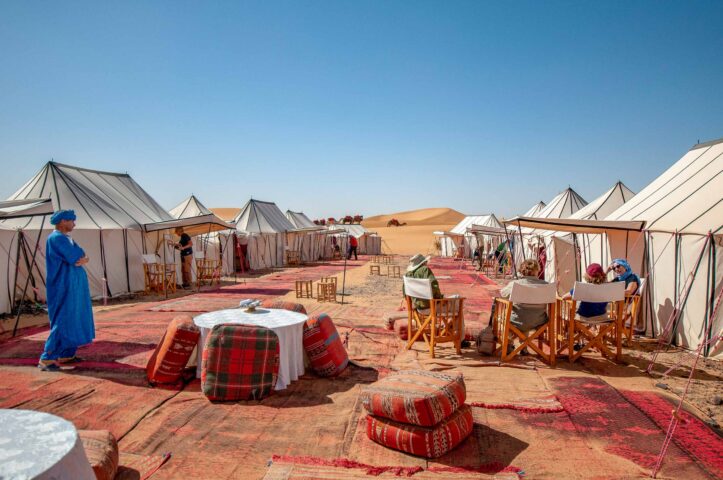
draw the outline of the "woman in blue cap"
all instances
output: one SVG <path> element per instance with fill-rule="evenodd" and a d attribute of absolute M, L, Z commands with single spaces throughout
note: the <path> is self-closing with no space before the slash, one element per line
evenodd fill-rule
<path fill-rule="evenodd" d="M 59 210 L 52 215 L 51 222 L 56 228 L 49 236 L 46 243 L 46 284 L 49 319 L 51 329 L 38 365 L 44 371 L 61 371 L 61 364 L 75 363 L 81 361 L 75 354 L 78 347 L 92 342 L 95 335 L 90 293 L 87 276 L 83 267 L 89 260 L 83 249 L 74 242 L 70 235 L 75 225 L 76 216 L 73 210 Z"/>

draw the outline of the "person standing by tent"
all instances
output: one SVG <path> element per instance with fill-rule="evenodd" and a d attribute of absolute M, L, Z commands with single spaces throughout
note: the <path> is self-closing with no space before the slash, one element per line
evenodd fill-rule
<path fill-rule="evenodd" d="M 180 251 L 181 260 L 182 282 L 183 289 L 191 287 L 191 267 L 193 256 L 193 248 L 192 250 L 193 243 L 189 235 L 184 232 L 182 227 L 177 227 L 175 230 L 176 235 L 180 237 L 179 242 L 174 244 L 174 248 Z"/>
<path fill-rule="evenodd" d="M 46 244 L 46 279 L 47 299 L 50 327 L 50 333 L 39 361 L 38 367 L 44 371 L 60 371 L 62 365 L 83 361 L 75 355 L 78 347 L 92 342 L 95 336 L 91 299 L 87 275 L 83 266 L 90 261 L 82 248 L 74 242 L 70 235 L 75 225 L 76 216 L 73 210 L 60 210 L 53 214 L 50 221 L 56 228 L 48 237 Z"/>
<path fill-rule="evenodd" d="M 351 258 L 352 253 L 354 254 L 355 260 L 358 260 L 357 254 L 358 242 L 357 238 L 353 235 L 349 235 L 349 243 L 347 255 L 347 259 L 350 260 Z"/>

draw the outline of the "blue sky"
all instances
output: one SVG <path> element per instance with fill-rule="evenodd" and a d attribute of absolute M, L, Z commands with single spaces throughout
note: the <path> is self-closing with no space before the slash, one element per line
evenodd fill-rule
<path fill-rule="evenodd" d="M 637 192 L 697 143 L 723 136 L 723 1 L 518 2 L 322 1 L 280 2 L 45 2 L 3 1 L 0 5 L 0 197 L 7 198 L 49 160 L 95 169 L 128 172 L 165 207 L 171 208 L 193 192 L 209 207 L 241 207 L 249 197 L 274 201 L 283 209 L 303 210 L 313 217 L 360 213 L 366 215 L 429 207 L 449 207 L 471 214 L 493 212 L 505 217 L 520 213 L 539 200 L 547 201 L 569 184 L 590 202 L 619 179 Z"/>

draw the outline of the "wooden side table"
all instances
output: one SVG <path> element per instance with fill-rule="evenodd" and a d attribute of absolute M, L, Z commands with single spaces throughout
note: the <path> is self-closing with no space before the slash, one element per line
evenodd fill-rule
<path fill-rule="evenodd" d="M 295 283 L 296 298 L 313 298 L 313 282 L 310 280 L 296 280 Z"/>
<path fill-rule="evenodd" d="M 336 290 L 337 284 L 337 277 L 333 276 L 334 277 L 321 277 L 319 281 L 321 283 L 333 283 L 334 285 L 335 290 Z"/>
<path fill-rule="evenodd" d="M 369 274 L 372 275 L 381 275 L 380 270 L 380 265 L 376 265 L 372 264 L 370 266 L 370 270 Z"/>
<path fill-rule="evenodd" d="M 286 252 L 286 257 L 287 265 L 300 265 L 300 252 L 296 250 L 289 250 L 287 251 Z"/>

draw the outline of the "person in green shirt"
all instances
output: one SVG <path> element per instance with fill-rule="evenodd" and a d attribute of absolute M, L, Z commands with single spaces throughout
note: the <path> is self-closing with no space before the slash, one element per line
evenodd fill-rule
<path fill-rule="evenodd" d="M 420 254 L 415 254 L 410 260 L 405 275 L 410 278 L 425 279 L 431 280 L 431 285 L 433 294 L 433 298 L 443 298 L 438 282 L 429 266 L 427 264 L 430 258 L 429 256 L 426 257 Z M 425 299 L 414 298 L 414 305 L 416 309 L 421 310 L 428 309 L 430 306 L 429 301 Z"/>

